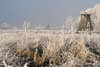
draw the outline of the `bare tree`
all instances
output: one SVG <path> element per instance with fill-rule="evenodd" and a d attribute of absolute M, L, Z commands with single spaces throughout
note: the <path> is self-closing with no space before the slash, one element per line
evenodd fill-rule
<path fill-rule="evenodd" d="M 49 24 L 45 26 L 46 31 L 48 29 L 50 29 L 50 25 Z"/>
<path fill-rule="evenodd" d="M 5 30 L 10 29 L 11 29 L 11 26 L 7 23 L 5 22 L 1 24 L 1 29 Z"/>
<path fill-rule="evenodd" d="M 29 28 L 30 26 L 30 23 L 26 21 L 24 21 L 23 28 L 25 31 L 26 33 Z"/>

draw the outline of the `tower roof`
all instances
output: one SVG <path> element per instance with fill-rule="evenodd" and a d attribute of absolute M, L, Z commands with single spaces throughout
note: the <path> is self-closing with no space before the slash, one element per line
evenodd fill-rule
<path fill-rule="evenodd" d="M 80 15 L 92 15 L 92 14 L 85 12 L 81 12 Z"/>

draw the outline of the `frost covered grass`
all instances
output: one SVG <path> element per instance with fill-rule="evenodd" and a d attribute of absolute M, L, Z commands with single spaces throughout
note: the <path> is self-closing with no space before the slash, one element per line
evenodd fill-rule
<path fill-rule="evenodd" d="M 13 30 L 8 30 L 11 29 L 9 24 L 5 23 L 1 24 L 1 29 L 3 29 L 4 30 L 0 30 L 0 67 L 100 67 L 100 28 L 99 29 L 100 25 L 99 23 L 100 21 L 100 4 L 97 4 L 95 7 L 86 9 L 83 13 L 86 12 L 87 14 L 91 14 L 91 22 L 95 23 L 93 24 L 94 30 L 91 32 L 87 31 L 89 30 L 77 32 L 76 31 L 79 25 L 79 21 L 80 17 L 76 18 L 70 17 L 68 17 L 64 28 L 64 24 L 62 29 L 61 27 L 59 31 L 57 27 L 55 30 L 51 30 L 53 29 L 52 27 L 50 31 L 49 29 L 44 30 L 39 27 L 40 28 L 35 28 L 35 30 L 30 30 L 29 27 L 29 23 L 25 22 L 23 26 L 24 29 L 20 30 L 15 29 Z M 97 33 L 98 31 L 99 33 Z"/>
<path fill-rule="evenodd" d="M 99 15 L 100 13 L 99 8 L 100 10 L 100 6 L 99 4 L 94 7 L 95 8 L 90 8 L 84 11 L 93 15 L 90 17 L 92 18 L 92 22 L 96 22 L 94 24 L 94 31 L 91 32 L 91 33 L 88 31 L 82 31 L 78 33 L 75 31 L 77 28 L 79 24 L 79 19 L 75 19 L 71 17 L 68 18 L 66 24 L 66 31 L 64 25 L 63 26 L 62 30 L 42 30 L 39 28 L 34 29 L 36 30 L 29 30 L 29 24 L 25 23 L 23 27 L 25 28 L 22 30 L 16 30 L 18 29 L 10 30 L 1 30 L 0 33 L 0 67 L 100 67 L 100 33 L 94 32 L 95 31 L 99 31 L 99 24 L 98 24 L 100 20 L 99 21 L 100 16 Z"/>
<path fill-rule="evenodd" d="M 15 33 L 0 33 L 0 67 L 3 67 L 4 65 L 3 61 L 5 61 L 6 64 L 15 67 L 23 67 L 27 62 L 27 66 L 33 67 L 31 66 L 38 67 L 52 66 L 55 67 L 67 67 L 65 66 L 71 67 L 75 67 L 79 66 L 82 67 L 91 66 L 95 67 L 96 66 L 100 66 L 100 35 L 98 34 L 93 33 L 91 34 L 85 33 L 75 34 L 77 33 L 68 34 L 64 34 L 64 32 L 57 34 L 59 33 L 37 33 L 26 31 L 28 32 L 18 32 L 18 31 Z"/>

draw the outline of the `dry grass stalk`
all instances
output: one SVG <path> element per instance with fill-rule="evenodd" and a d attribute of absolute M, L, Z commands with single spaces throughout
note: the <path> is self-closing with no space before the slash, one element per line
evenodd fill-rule
<path fill-rule="evenodd" d="M 43 54 L 41 58 L 39 54 L 37 47 L 33 52 L 31 49 L 28 48 L 24 50 L 18 49 L 17 48 L 17 53 L 21 56 L 28 57 L 26 58 L 33 59 L 33 62 L 35 62 L 37 66 L 39 65 L 43 66 L 43 64 L 45 60 L 46 56 L 45 58 L 45 54 L 43 57 Z"/>
<path fill-rule="evenodd" d="M 81 60 L 85 60 L 87 57 L 89 53 L 89 52 L 83 43 L 75 41 L 71 43 L 68 47 L 68 51 L 74 55 L 72 56 L 79 58 Z"/>

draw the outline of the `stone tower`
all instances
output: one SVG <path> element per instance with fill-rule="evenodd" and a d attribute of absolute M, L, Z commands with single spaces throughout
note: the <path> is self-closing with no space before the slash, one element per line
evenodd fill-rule
<path fill-rule="evenodd" d="M 91 14 L 83 13 L 81 14 L 79 15 L 81 15 L 80 19 L 80 23 L 78 29 L 78 31 L 84 31 L 88 30 L 89 31 L 93 31 L 93 23 L 91 21 L 91 16 L 90 18 Z"/>

